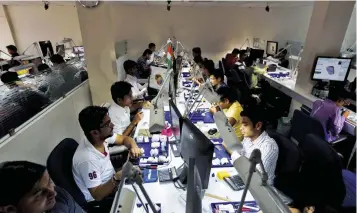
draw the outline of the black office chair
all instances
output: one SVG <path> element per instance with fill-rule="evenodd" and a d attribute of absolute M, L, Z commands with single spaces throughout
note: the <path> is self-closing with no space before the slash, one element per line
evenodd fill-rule
<path fill-rule="evenodd" d="M 66 138 L 59 143 L 50 154 L 47 160 L 47 168 L 50 176 L 56 185 L 66 190 L 74 199 L 77 203 L 85 209 L 87 203 L 83 194 L 78 187 L 74 180 L 72 170 L 72 162 L 73 156 L 78 146 L 78 144 L 75 140 L 70 138 Z"/>
<path fill-rule="evenodd" d="M 294 200 L 299 197 L 299 185 L 298 187 L 299 180 L 299 173 L 304 161 L 304 157 L 302 152 L 298 146 L 293 142 L 279 133 L 272 131 L 267 131 L 269 136 L 273 138 L 276 142 L 279 148 L 279 155 L 275 172 L 274 186 L 281 191 L 290 198 Z"/>
<path fill-rule="evenodd" d="M 299 142 L 305 139 L 303 138 L 308 134 L 314 134 L 318 136 L 322 139 L 325 140 L 325 134 L 324 129 L 321 123 L 320 122 L 309 115 L 299 110 L 295 110 L 293 115 L 292 122 L 292 126 L 290 136 L 290 138 L 295 142 L 301 143 Z M 342 141 L 346 140 L 346 137 L 340 137 L 334 141 L 328 142 L 332 145 Z"/>
<path fill-rule="evenodd" d="M 340 208 L 346 194 L 346 191 L 343 178 L 341 161 L 338 155 L 332 147 L 319 136 L 312 134 L 307 134 L 299 144 L 300 147 L 304 155 L 304 163 L 301 169 L 299 177 L 300 178 L 300 182 L 299 186 L 301 190 L 301 194 L 300 199 L 293 201 L 306 206 L 330 206 L 336 209 Z"/>

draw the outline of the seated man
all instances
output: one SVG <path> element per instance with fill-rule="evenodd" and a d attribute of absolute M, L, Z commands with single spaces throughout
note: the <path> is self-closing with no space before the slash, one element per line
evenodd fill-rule
<path fill-rule="evenodd" d="M 278 56 L 276 57 L 279 59 L 280 63 L 278 65 L 285 68 L 288 68 L 289 64 L 289 60 L 286 59 L 287 53 L 288 53 L 286 49 L 282 50 L 284 49 L 282 48 L 277 52 L 280 52 Z"/>
<path fill-rule="evenodd" d="M 238 58 L 239 50 L 235 48 L 236 49 L 233 49 L 232 53 L 226 55 L 225 60 L 226 58 L 226 62 L 225 67 L 229 69 L 238 61 Z"/>
<path fill-rule="evenodd" d="M 81 127 L 84 132 L 86 139 L 80 143 L 73 157 L 73 164 L 72 169 L 74 180 L 84 195 L 90 207 L 99 205 L 101 210 L 100 212 L 109 212 L 112 204 L 113 199 L 112 195 L 114 194 L 120 180 L 121 171 L 117 172 L 116 173 L 111 161 L 106 141 L 109 143 L 114 143 L 120 145 L 125 145 L 129 149 L 131 156 L 135 158 L 141 155 L 141 151 L 132 138 L 113 134 L 113 125 L 108 115 L 108 109 L 104 107 L 94 106 L 88 106 L 79 113 L 79 122 Z"/>
<path fill-rule="evenodd" d="M 237 138 L 241 141 L 243 140 L 243 136 L 241 130 L 240 131 L 241 125 L 241 119 L 240 114 L 243 110 L 242 106 L 240 104 L 237 99 L 237 96 L 234 90 L 228 87 L 221 87 L 216 91 L 217 93 L 220 97 L 220 102 L 218 103 L 220 107 L 224 112 L 230 124 L 233 128 L 235 131 Z M 213 114 L 217 112 L 217 110 L 216 106 L 212 106 L 210 110 Z"/>
<path fill-rule="evenodd" d="M 147 49 L 143 52 L 142 56 L 139 57 L 137 61 L 138 67 L 138 77 L 142 79 L 147 79 L 150 75 L 151 73 L 150 62 L 151 64 L 150 60 L 152 53 L 153 52 L 149 49 Z"/>
<path fill-rule="evenodd" d="M 68 192 L 54 185 L 46 169 L 46 167 L 35 163 L 24 161 L 14 161 L 12 162 L 4 162 L 0 167 L 0 189 L 2 193 L 0 195 L 0 212 L 5 213 L 42 213 L 46 212 L 57 213 L 86 213 L 74 200 Z"/>
<path fill-rule="evenodd" d="M 250 158 L 251 154 L 255 149 L 259 149 L 261 153 L 261 157 L 262 163 L 268 176 L 268 184 L 272 186 L 274 185 L 275 171 L 276 167 L 279 153 L 279 149 L 274 139 L 271 138 L 265 131 L 265 112 L 263 108 L 258 106 L 253 106 L 245 109 L 241 112 L 241 132 L 244 137 L 243 142 L 242 140 L 243 149 L 238 151 L 233 151 L 232 156 L 233 162 L 241 156 L 246 156 L 244 157 Z M 291 199 L 276 190 L 276 191 L 280 196 L 286 204 L 291 203 Z M 262 173 L 261 167 L 257 165 L 256 169 Z"/>
<path fill-rule="evenodd" d="M 224 77 L 223 71 L 220 69 L 217 69 L 213 70 L 210 74 L 210 81 L 212 85 L 214 90 L 216 91 L 220 88 L 222 87 L 226 87 L 227 86 L 225 82 L 224 81 L 225 78 Z"/>
<path fill-rule="evenodd" d="M 111 87 L 111 93 L 113 101 L 112 105 L 109 108 L 109 115 L 114 125 L 114 133 L 119 134 L 125 136 L 129 136 L 133 130 L 135 126 L 139 123 L 143 116 L 142 112 L 137 113 L 133 120 L 130 122 L 130 113 L 135 111 L 138 109 L 143 107 L 144 102 L 139 102 L 133 105 L 133 96 L 131 88 L 133 87 L 129 83 L 122 81 L 114 83 Z"/>
<path fill-rule="evenodd" d="M 125 71 L 127 75 L 125 81 L 132 85 L 131 91 L 132 89 L 133 100 L 142 99 L 144 99 L 144 95 L 147 91 L 147 84 L 143 85 L 142 85 L 138 83 L 136 75 L 137 75 L 137 64 L 136 62 L 131 60 L 128 60 L 124 62 L 123 66 Z"/>
<path fill-rule="evenodd" d="M 346 95 L 347 95 L 343 88 L 339 89 L 330 89 L 327 99 L 323 100 L 317 100 L 313 103 L 312 110 L 310 115 L 314 118 L 320 121 L 324 129 L 325 133 L 325 140 L 329 142 L 335 140 L 339 137 L 339 134 L 342 130 L 344 125 L 345 119 L 349 116 L 350 112 L 341 110 L 344 105 L 348 105 L 349 103 L 347 100 Z"/>
<path fill-rule="evenodd" d="M 248 82 L 250 89 L 252 89 L 257 88 L 258 84 L 258 79 L 259 75 L 263 75 L 266 72 L 265 69 L 261 69 L 255 66 L 253 68 L 253 60 L 249 57 L 247 57 L 245 61 L 245 63 L 246 67 L 245 67 L 244 71 L 248 76 L 249 77 Z"/>
<path fill-rule="evenodd" d="M 201 52 L 201 48 L 199 47 L 194 47 L 192 50 L 193 59 L 194 58 L 197 56 L 201 57 L 202 59 Z"/>

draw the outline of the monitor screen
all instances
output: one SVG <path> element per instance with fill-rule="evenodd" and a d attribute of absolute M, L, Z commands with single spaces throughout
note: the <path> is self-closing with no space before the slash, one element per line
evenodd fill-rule
<path fill-rule="evenodd" d="M 344 58 L 324 57 L 317 57 L 315 61 L 314 70 L 313 68 L 312 76 L 312 80 L 322 80 L 341 81 L 345 81 L 348 76 L 352 59 L 348 58 Z"/>
<path fill-rule="evenodd" d="M 269 56 L 273 56 L 277 54 L 278 46 L 278 42 L 271 41 L 267 41 L 266 54 Z"/>
<path fill-rule="evenodd" d="M 49 41 L 39 41 L 39 44 L 43 57 L 50 56 L 54 55 L 53 46 L 52 48 L 52 43 Z"/>
<path fill-rule="evenodd" d="M 182 116 L 180 112 L 176 106 L 170 98 L 169 103 L 170 109 L 171 123 L 171 127 L 172 131 L 177 143 L 181 142 L 180 141 L 181 130 Z"/>

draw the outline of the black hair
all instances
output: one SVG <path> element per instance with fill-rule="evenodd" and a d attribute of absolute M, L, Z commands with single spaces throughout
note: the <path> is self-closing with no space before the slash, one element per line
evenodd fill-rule
<path fill-rule="evenodd" d="M 239 49 L 235 48 L 234 48 L 232 52 L 232 54 L 239 54 L 240 53 Z"/>
<path fill-rule="evenodd" d="M 6 72 L 2 74 L 0 78 L 1 78 L 1 81 L 5 84 L 11 84 L 15 81 L 19 81 L 20 80 L 17 73 L 15 72 Z"/>
<path fill-rule="evenodd" d="M 13 51 L 17 52 L 18 50 L 16 46 L 12 45 L 10 45 L 6 46 L 7 49 Z"/>
<path fill-rule="evenodd" d="M 117 101 L 118 97 L 120 99 L 124 99 L 124 96 L 129 94 L 131 90 L 132 85 L 130 83 L 123 81 L 118 81 L 120 82 L 115 82 L 111 87 L 111 93 L 113 101 L 118 104 Z"/>
<path fill-rule="evenodd" d="M 266 109 L 259 105 L 252 106 L 252 105 L 248 107 L 245 107 L 243 111 L 239 114 L 243 117 L 248 117 L 252 122 L 254 126 L 259 122 L 262 122 L 262 131 L 264 131 L 266 126 Z"/>
<path fill-rule="evenodd" d="M 328 95 L 328 99 L 335 102 L 339 101 L 343 101 L 344 100 L 348 97 L 347 93 L 343 87 L 332 87 L 334 88 L 330 88 Z"/>
<path fill-rule="evenodd" d="M 60 55 L 59 54 L 55 54 L 51 56 L 50 59 L 51 62 L 57 64 L 65 63 L 65 62 L 64 58 Z"/>
<path fill-rule="evenodd" d="M 90 131 L 100 129 L 100 125 L 103 123 L 104 117 L 108 114 L 108 110 L 106 107 L 94 106 L 89 106 L 85 108 L 79 113 L 79 115 L 78 119 L 81 127 L 88 140 L 91 141 L 91 138 Z"/>
<path fill-rule="evenodd" d="M 192 50 L 192 52 L 198 54 L 200 57 L 201 55 L 201 48 L 199 47 L 194 47 Z"/>
<path fill-rule="evenodd" d="M 195 56 L 194 59 L 193 59 L 196 64 L 201 63 L 202 65 L 204 61 L 202 57 L 200 56 Z"/>
<path fill-rule="evenodd" d="M 143 53 L 142 56 L 146 56 L 148 53 L 149 55 L 153 53 L 152 52 L 150 49 L 146 49 Z"/>
<path fill-rule="evenodd" d="M 279 54 L 283 54 L 286 55 L 288 53 L 287 50 L 288 49 L 281 48 L 277 51 L 282 53 Z"/>
<path fill-rule="evenodd" d="M 254 62 L 252 58 L 250 57 L 246 57 L 244 60 L 246 67 L 251 67 L 252 66 Z"/>
<path fill-rule="evenodd" d="M 153 48 L 151 47 L 156 47 L 155 43 L 150 43 L 148 46 L 149 49 Z"/>
<path fill-rule="evenodd" d="M 124 69 L 127 74 L 129 73 L 129 71 L 135 67 L 137 67 L 137 63 L 135 61 L 131 60 L 126 60 L 123 64 Z"/>
<path fill-rule="evenodd" d="M 10 162 L 5 162 L 1 164 L 0 169 L 0 188 L 2 193 L 0 193 L 0 206 L 5 206 L 12 205 L 17 206 L 22 198 L 32 190 L 36 183 L 40 181 L 44 174 L 46 170 L 45 166 L 30 162 L 26 161 L 8 161 Z"/>
<path fill-rule="evenodd" d="M 37 71 L 42 71 L 46 70 L 50 68 L 47 64 L 39 64 L 37 68 L 39 70 Z"/>
<path fill-rule="evenodd" d="M 220 100 L 223 101 L 225 100 L 223 99 L 228 99 L 230 103 L 233 103 L 238 100 L 237 94 L 232 88 L 226 87 L 221 87 L 215 92 L 220 96 Z"/>
<path fill-rule="evenodd" d="M 224 74 L 222 69 L 219 68 L 217 69 L 212 70 L 212 72 L 210 72 L 210 75 L 212 75 L 216 78 L 218 79 L 219 77 L 221 80 L 221 82 L 224 82 Z"/>
<path fill-rule="evenodd" d="M 213 60 L 211 60 L 207 59 L 203 61 L 203 66 L 207 69 L 209 73 L 215 69 L 215 66 Z"/>

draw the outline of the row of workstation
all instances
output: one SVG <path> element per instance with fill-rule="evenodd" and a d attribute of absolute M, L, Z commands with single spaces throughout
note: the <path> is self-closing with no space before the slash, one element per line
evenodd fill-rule
<path fill-rule="evenodd" d="M 222 180 L 218 179 L 217 172 L 224 170 L 233 175 L 238 173 L 233 166 L 230 159 L 229 165 L 216 166 L 212 166 L 209 177 L 209 182 L 208 187 L 205 191 L 205 196 L 202 197 L 202 212 L 212 212 L 211 203 L 217 203 L 229 201 L 239 202 L 243 194 L 243 190 L 239 191 L 234 191 Z M 161 182 L 157 181 L 155 182 L 142 184 L 153 202 L 157 204 L 161 207 L 161 212 L 173 212 L 180 213 L 185 212 L 186 206 L 186 191 L 181 189 L 174 184 L 174 182 Z M 181 114 L 184 115 L 187 106 L 184 89 L 186 80 L 182 77 L 180 80 L 179 84 L 181 88 L 178 91 L 176 99 L 176 105 Z M 171 146 L 169 149 L 169 162 L 164 165 L 158 166 L 158 170 L 171 167 L 179 168 L 184 162 L 181 157 L 175 157 Z M 134 137 L 136 137 L 141 129 L 149 129 L 150 115 L 150 109 L 143 109 L 144 116 L 141 122 L 139 123 Z M 202 121 L 197 120 L 193 123 L 206 135 L 209 129 L 216 128 L 216 124 L 211 122 L 205 122 L 203 118 Z M 195 109 L 203 114 L 208 111 L 210 104 L 206 102 L 197 103 L 198 105 L 193 108 Z M 143 208 L 140 206 L 140 202 L 137 198 L 134 208 L 134 212 L 145 212 Z M 172 110 L 168 103 L 164 103 L 164 108 L 165 114 L 169 113 Z M 255 201 L 249 191 L 245 200 L 248 201 Z M 189 68 L 182 68 L 182 76 L 187 76 Z M 221 140 L 211 140 L 216 146 L 220 146 Z M 116 212 L 117 208 L 114 201 L 111 212 Z M 125 185 L 125 188 L 131 188 L 131 185 Z M 139 197 L 143 197 L 142 192 L 139 192 Z M 230 158 L 228 152 L 226 157 Z M 115 199 L 119 199 L 117 194 Z"/>

